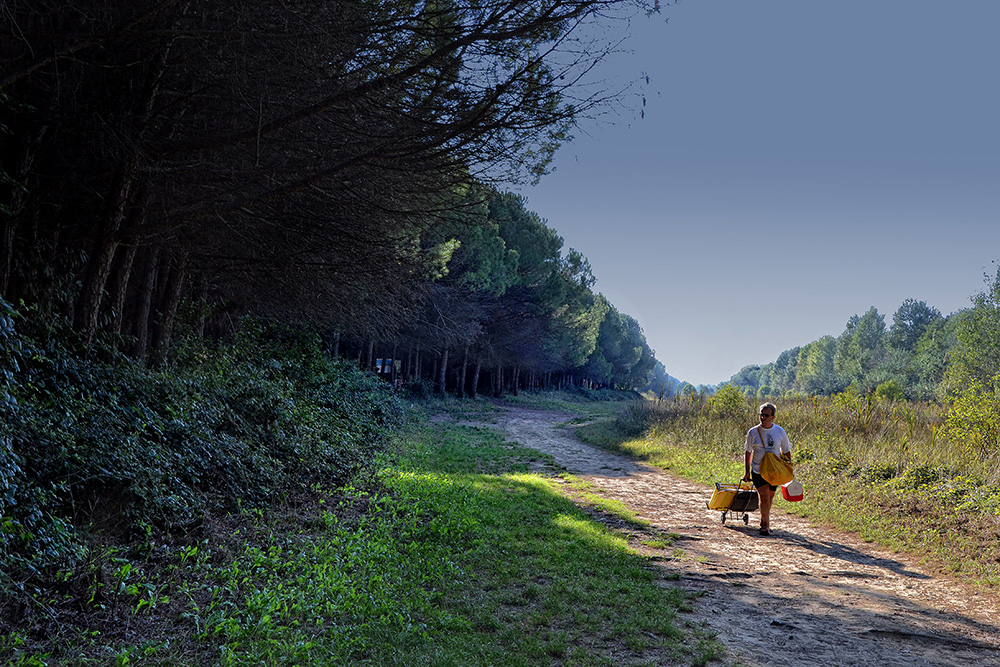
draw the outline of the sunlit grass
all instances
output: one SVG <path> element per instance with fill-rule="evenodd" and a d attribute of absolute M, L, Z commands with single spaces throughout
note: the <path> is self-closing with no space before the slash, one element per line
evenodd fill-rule
<path fill-rule="evenodd" d="M 571 490 L 575 499 L 586 506 L 619 519 L 634 526 L 643 527 L 649 527 L 649 522 L 640 517 L 623 502 L 601 496 L 593 483 L 569 474 L 564 474 L 560 477 L 565 481 L 567 489 Z"/>

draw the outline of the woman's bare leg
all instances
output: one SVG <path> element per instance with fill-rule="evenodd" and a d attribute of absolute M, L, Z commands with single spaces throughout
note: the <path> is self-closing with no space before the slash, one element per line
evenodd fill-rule
<path fill-rule="evenodd" d="M 765 485 L 758 488 L 759 502 L 759 507 L 761 518 L 761 528 L 768 529 L 771 509 L 775 492 L 770 485 Z"/>

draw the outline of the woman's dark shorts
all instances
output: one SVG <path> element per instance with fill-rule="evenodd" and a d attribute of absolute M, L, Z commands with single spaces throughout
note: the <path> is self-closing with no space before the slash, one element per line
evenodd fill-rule
<path fill-rule="evenodd" d="M 751 471 L 751 475 L 752 479 L 755 488 L 759 489 L 766 485 L 770 487 L 772 491 L 776 491 L 778 487 L 774 485 L 769 484 L 759 473 Z"/>

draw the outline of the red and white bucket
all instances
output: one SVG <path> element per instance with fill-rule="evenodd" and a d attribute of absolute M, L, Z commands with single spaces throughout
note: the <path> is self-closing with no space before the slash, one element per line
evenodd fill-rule
<path fill-rule="evenodd" d="M 787 501 L 796 502 L 803 500 L 804 490 L 802 484 L 796 480 L 793 480 L 781 486 L 782 497 Z"/>

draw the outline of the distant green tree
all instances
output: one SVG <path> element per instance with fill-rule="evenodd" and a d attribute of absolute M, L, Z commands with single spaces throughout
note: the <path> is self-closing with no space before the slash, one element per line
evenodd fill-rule
<path fill-rule="evenodd" d="M 487 313 L 482 320 L 482 333 L 474 347 L 500 372 L 504 368 L 511 369 L 515 377 L 522 372 L 549 377 L 553 374 L 574 382 L 588 380 L 597 384 L 622 384 L 640 358 L 645 341 L 640 332 L 639 342 L 632 342 L 627 318 L 616 311 L 608 320 L 610 305 L 604 297 L 592 291 L 595 280 L 590 263 L 582 253 L 571 248 L 563 255 L 563 240 L 535 213 L 527 209 L 524 197 L 509 193 L 494 193 L 489 200 L 488 221 L 498 236 L 489 247 L 497 246 L 488 256 L 501 259 L 489 261 L 488 266 L 502 269 L 486 273 L 493 282 L 507 286 L 502 293 L 475 297 Z M 643 385 L 650 364 L 634 384 Z M 516 266 L 516 276 L 509 275 L 510 266 Z M 464 255 L 460 247 L 455 254 L 460 260 Z M 498 274 L 502 281 L 492 280 Z"/>
<path fill-rule="evenodd" d="M 762 382 L 766 382 L 779 392 L 785 392 L 791 390 L 795 387 L 798 371 L 798 360 L 801 347 L 794 347 L 779 354 L 778 358 L 774 363 L 767 378 L 762 377 Z"/>
<path fill-rule="evenodd" d="M 621 314 L 616 308 L 608 304 L 605 316 L 600 325 L 596 345 L 584 367 L 585 374 L 594 381 L 609 386 L 614 385 L 616 372 L 615 363 L 627 363 L 626 337 Z M 606 301 L 602 294 L 597 298 Z"/>
<path fill-rule="evenodd" d="M 679 391 L 680 383 L 669 375 L 663 363 L 659 361 L 654 360 L 652 368 L 648 373 L 646 383 L 644 387 L 644 391 L 651 391 L 658 394 L 662 391 L 664 396 L 673 396 Z"/>
<path fill-rule="evenodd" d="M 649 346 L 642 329 L 638 322 L 629 315 L 622 314 L 634 354 L 638 351 L 638 358 L 632 365 L 628 372 L 628 378 L 625 384 L 628 388 L 637 388 L 642 387 L 651 370 L 653 369 L 657 362 L 654 351 Z"/>
<path fill-rule="evenodd" d="M 516 259 L 516 275 L 501 299 L 493 300 L 484 327 L 481 346 L 491 365 L 500 367 L 518 365 L 541 372 L 563 371 L 568 364 L 567 355 L 584 363 L 591 350 L 567 350 L 553 359 L 550 351 L 560 352 L 550 340 L 550 332 L 557 327 L 552 321 L 557 309 L 563 308 L 565 317 L 570 315 L 565 300 L 569 287 L 561 276 L 563 239 L 536 213 L 528 209 L 524 197 L 510 193 L 495 193 L 488 201 L 488 218 L 496 227 L 504 246 Z"/>
<path fill-rule="evenodd" d="M 973 307 L 965 312 L 955 326 L 956 343 L 949 353 L 949 362 L 944 375 L 945 391 L 957 395 L 962 389 L 975 383 L 987 388 L 1000 371 L 1000 269 L 997 274 L 987 285 L 987 289 L 973 297 Z"/>
<path fill-rule="evenodd" d="M 545 290 L 543 303 L 549 307 L 548 328 L 542 345 L 548 356 L 558 364 L 572 369 L 583 366 L 595 349 L 601 325 L 609 308 L 608 302 L 591 291 L 595 280 L 588 260 L 576 250 L 571 249 L 566 257 L 555 264 L 558 270 L 551 275 Z"/>
<path fill-rule="evenodd" d="M 518 258 L 518 284 L 523 287 L 538 287 L 548 280 L 560 256 L 563 240 L 538 214 L 528 209 L 526 199 L 522 196 L 511 193 L 499 193 L 489 199 L 489 217 L 498 227 L 499 236 L 503 239 L 506 247 L 516 253 Z"/>
<path fill-rule="evenodd" d="M 853 315 L 848 321 L 845 331 L 838 337 L 835 364 L 836 371 L 845 380 L 845 384 L 857 382 L 867 387 L 866 376 L 881 363 L 885 354 L 885 320 L 875 307 L 871 307 L 863 316 Z"/>
<path fill-rule="evenodd" d="M 731 384 L 743 387 L 748 387 L 755 390 L 760 386 L 761 382 L 762 367 L 759 365 L 749 365 L 740 369 L 730 380 Z"/>
<path fill-rule="evenodd" d="M 915 351 L 917 343 L 925 331 L 933 322 L 942 318 L 941 313 L 935 308 L 928 306 L 925 302 L 912 299 L 906 299 L 893 316 L 893 323 L 888 332 L 886 339 L 887 344 L 892 348 L 910 351 Z"/>
<path fill-rule="evenodd" d="M 899 385 L 906 395 L 912 398 L 930 398 L 921 386 L 918 367 L 915 354 L 909 350 L 889 347 L 881 364 L 867 374 L 867 385 L 877 387 L 889 382 Z"/>
<path fill-rule="evenodd" d="M 824 337 L 805 346 L 799 351 L 795 388 L 799 391 L 812 395 L 829 395 L 839 390 L 845 385 L 835 367 L 835 359 L 837 351 L 837 340 L 830 336 Z"/>
<path fill-rule="evenodd" d="M 589 377 L 597 378 L 592 369 L 598 368 L 600 363 L 607 362 L 608 382 L 611 386 L 630 389 L 643 388 L 648 382 L 647 377 L 656 364 L 655 356 L 647 343 L 641 327 L 635 319 L 618 311 L 610 305 L 600 328 L 597 347 L 584 369 Z M 666 393 L 666 381 L 662 390 Z M 598 295 L 600 299 L 604 299 L 603 295 Z"/>
<path fill-rule="evenodd" d="M 447 263 L 446 272 L 452 276 L 450 280 L 470 293 L 477 293 L 501 297 L 518 279 L 519 253 L 507 245 L 500 233 L 500 227 L 497 221 L 488 217 L 488 206 L 483 192 L 478 188 L 466 197 L 460 207 L 451 212 L 437 225 L 426 233 L 423 240 L 425 247 L 439 246 L 451 242 L 454 248 Z"/>
<path fill-rule="evenodd" d="M 583 368 L 584 375 L 598 385 L 612 387 L 614 386 L 614 369 L 611 363 L 607 360 L 599 338 L 596 346 Z"/>
<path fill-rule="evenodd" d="M 917 371 L 920 397 L 927 398 L 941 390 L 950 351 L 957 345 L 958 339 L 956 332 L 960 321 L 967 315 L 967 311 L 961 311 L 954 315 L 932 322 L 926 329 L 917 343 L 914 360 Z"/>

